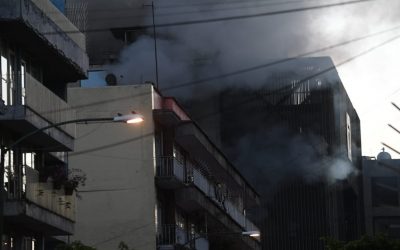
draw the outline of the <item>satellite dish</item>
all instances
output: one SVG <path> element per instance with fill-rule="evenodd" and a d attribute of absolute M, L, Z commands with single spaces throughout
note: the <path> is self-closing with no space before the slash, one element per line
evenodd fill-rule
<path fill-rule="evenodd" d="M 108 86 L 113 86 L 117 85 L 117 79 L 115 75 L 111 73 L 110 73 L 106 75 L 105 80 Z"/>

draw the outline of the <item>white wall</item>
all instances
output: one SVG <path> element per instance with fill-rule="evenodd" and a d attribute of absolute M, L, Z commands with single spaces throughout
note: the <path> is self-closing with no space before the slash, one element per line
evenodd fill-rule
<path fill-rule="evenodd" d="M 68 98 L 70 105 L 76 107 L 77 118 L 100 117 L 111 117 L 119 113 L 125 114 L 133 110 L 145 116 L 145 123 L 133 125 L 121 123 L 101 123 L 77 125 L 75 151 L 70 153 L 69 162 L 70 168 L 79 168 L 86 172 L 87 176 L 86 186 L 80 188 L 81 199 L 77 201 L 77 213 L 74 239 L 79 240 L 88 245 L 101 249 L 117 249 L 119 242 L 123 241 L 132 249 L 156 249 L 155 221 L 154 208 L 156 201 L 156 194 L 154 178 L 154 126 L 152 114 L 152 93 L 153 89 L 151 85 L 131 85 L 96 88 L 73 88 L 68 90 Z"/>

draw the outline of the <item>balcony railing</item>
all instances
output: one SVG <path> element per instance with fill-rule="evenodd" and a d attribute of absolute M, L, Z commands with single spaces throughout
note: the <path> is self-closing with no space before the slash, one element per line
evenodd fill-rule
<path fill-rule="evenodd" d="M 157 164 L 156 175 L 159 177 L 174 177 L 183 182 L 185 179 L 185 172 L 184 165 L 178 161 L 175 157 L 169 156 L 163 156 L 157 158 Z"/>
<path fill-rule="evenodd" d="M 179 244 L 182 245 L 187 243 L 188 241 L 188 235 L 187 231 L 186 231 L 180 227 L 179 227 L 174 224 L 164 224 L 166 225 L 161 225 L 158 229 L 157 240 L 157 244 L 158 246 L 165 245 L 175 245 Z"/>
<path fill-rule="evenodd" d="M 19 183 L 16 178 L 9 178 L 6 183 L 7 193 L 7 198 L 13 200 L 24 199 L 41 207 L 61 216 L 73 221 L 75 220 L 75 194 L 66 196 L 64 189 L 54 189 L 52 183 L 43 183 L 39 182 L 39 175 L 38 171 L 29 167 L 24 167 L 24 171 L 25 175 L 23 178 L 24 180 L 22 184 L 23 195 L 19 195 L 17 192 Z"/>
<path fill-rule="evenodd" d="M 175 158 L 170 156 L 164 157 L 157 157 L 157 171 L 156 173 L 157 177 L 174 177 L 182 182 L 191 183 L 198 189 L 202 192 L 209 198 L 217 205 L 222 209 L 227 212 L 232 219 L 244 229 L 253 228 L 252 230 L 259 230 L 254 224 L 249 221 L 241 210 L 228 198 L 227 194 L 223 192 L 222 188 L 208 178 L 197 168 L 195 163 L 190 164 L 190 166 L 186 166 Z"/>
<path fill-rule="evenodd" d="M 30 75 L 26 73 L 26 94 L 25 105 L 27 106 L 50 122 L 52 123 L 56 123 L 75 119 L 75 111 L 64 101 Z M 75 130 L 75 124 L 68 124 L 59 127 L 70 135 L 74 136 Z"/>
<path fill-rule="evenodd" d="M 242 227 L 247 229 L 247 225 L 251 225 L 254 226 L 254 231 L 259 229 L 245 217 L 244 213 L 241 212 L 234 203 L 231 202 L 219 189 L 216 184 L 215 184 L 206 177 L 197 169 L 193 169 L 193 184 L 199 189 L 203 192 L 223 209 L 230 215 L 232 219 Z"/>
<path fill-rule="evenodd" d="M 25 194 L 25 198 L 31 202 L 39 206 L 49 210 L 57 214 L 73 221 L 75 220 L 75 195 L 70 195 L 66 196 L 64 189 L 57 190 L 52 188 L 52 183 L 41 183 L 37 182 L 35 183 L 27 183 L 26 188 Z"/>
<path fill-rule="evenodd" d="M 191 249 L 204 250 L 209 250 L 209 244 L 207 239 L 201 236 L 197 233 L 189 237 L 189 233 L 184 229 L 174 224 L 167 224 L 165 225 L 161 225 L 158 230 L 157 239 L 157 244 L 159 247 L 164 246 L 173 246 L 177 245 L 184 246 Z"/>

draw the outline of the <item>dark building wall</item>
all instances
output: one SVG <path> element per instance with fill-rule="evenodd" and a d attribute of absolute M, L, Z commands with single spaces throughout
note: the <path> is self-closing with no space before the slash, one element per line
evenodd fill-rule
<path fill-rule="evenodd" d="M 399 228 L 400 220 L 400 184 L 400 160 L 387 158 L 380 159 L 383 153 L 382 152 L 378 155 L 378 159 L 366 157 L 363 160 L 363 172 L 364 200 L 366 232 L 369 235 L 374 235 L 378 233 L 384 233 L 395 238 L 400 238 L 400 232 Z"/>
<path fill-rule="evenodd" d="M 263 232 L 263 249 L 324 249 L 319 237 L 330 235 L 344 240 L 357 238 L 363 230 L 362 213 L 361 179 L 354 174 L 340 181 L 330 179 L 329 169 L 324 165 L 333 164 L 337 158 L 346 164 L 351 162 L 356 169 L 361 169 L 361 144 L 359 119 L 349 99 L 331 60 L 327 58 L 305 58 L 296 60 L 272 72 L 264 85 L 254 86 L 250 84 L 244 87 L 228 87 L 208 99 L 199 101 L 187 101 L 187 107 L 197 121 L 223 149 L 262 196 L 264 211 L 253 212 L 253 216 L 258 220 Z M 332 68 L 330 72 L 323 73 L 327 68 Z M 347 118 L 350 122 L 349 133 Z"/>

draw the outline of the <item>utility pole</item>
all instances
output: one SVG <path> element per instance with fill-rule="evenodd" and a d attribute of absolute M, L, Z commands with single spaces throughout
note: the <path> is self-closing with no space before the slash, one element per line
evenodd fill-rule
<path fill-rule="evenodd" d="M 158 90 L 159 85 L 159 81 L 158 64 L 158 60 L 157 43 L 156 29 L 155 20 L 155 11 L 154 2 L 152 1 L 151 5 L 144 5 L 142 6 L 149 7 L 151 6 L 152 10 L 153 33 L 154 45 L 155 66 L 156 82 L 156 86 Z"/>

